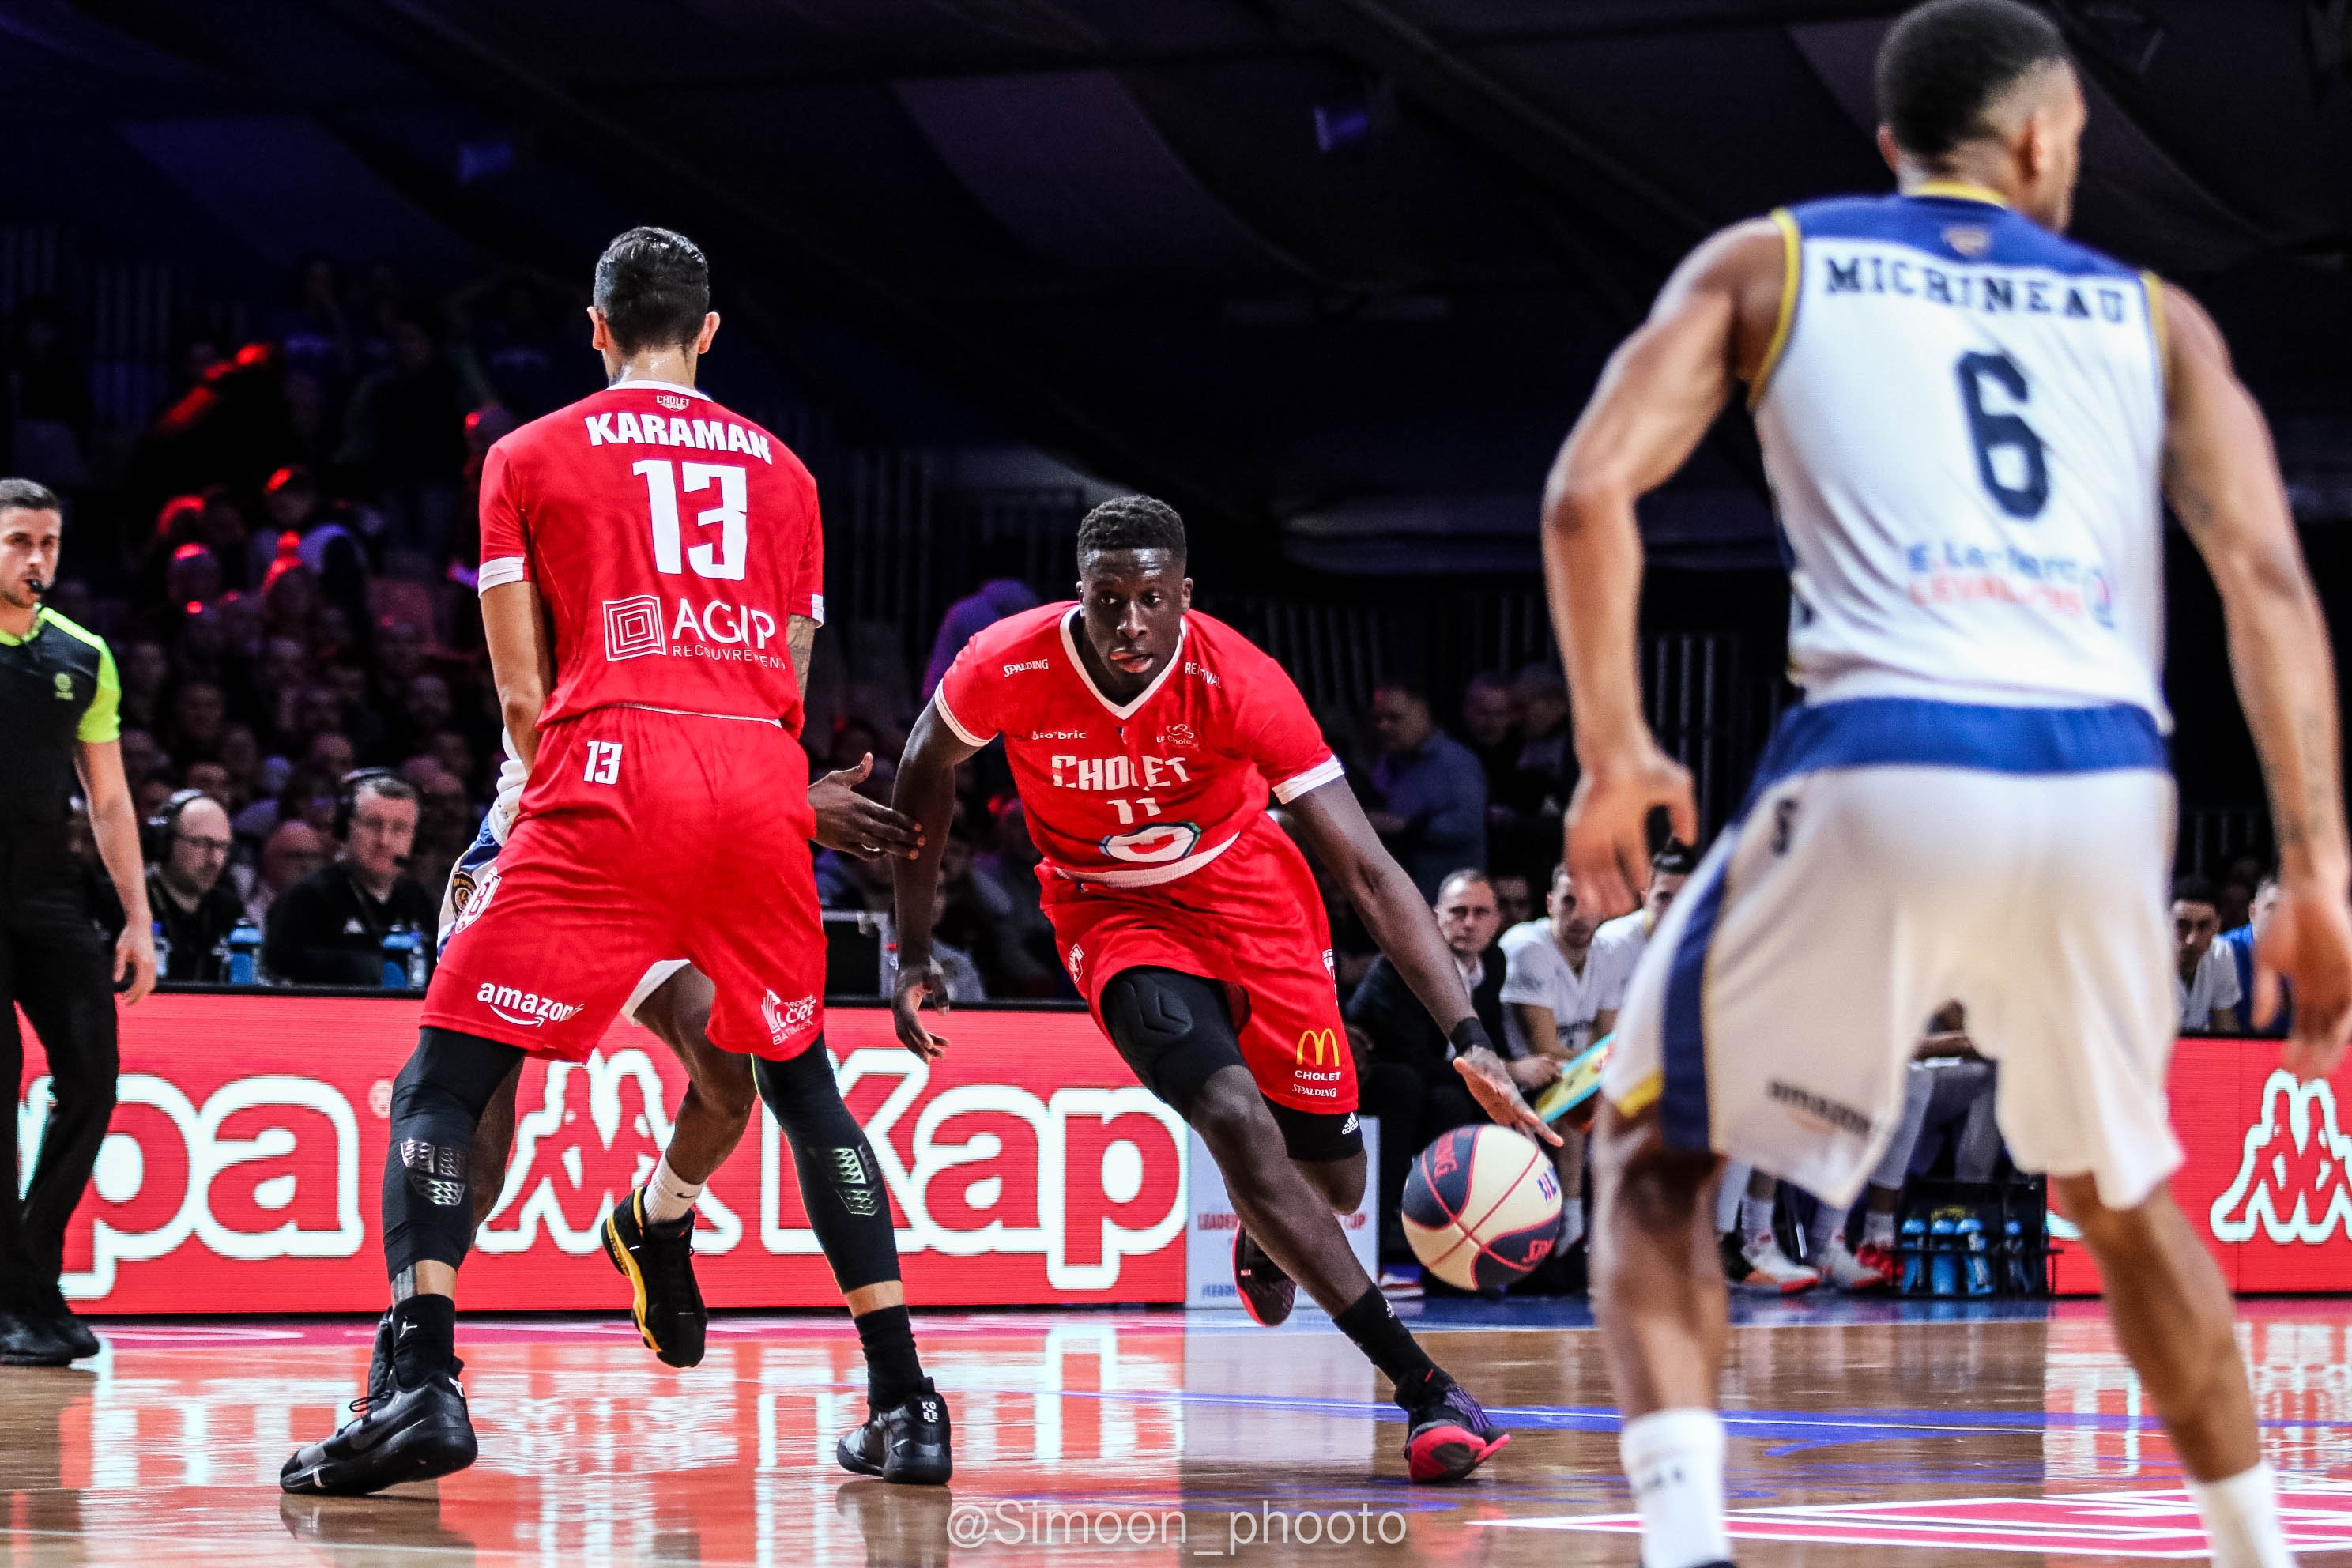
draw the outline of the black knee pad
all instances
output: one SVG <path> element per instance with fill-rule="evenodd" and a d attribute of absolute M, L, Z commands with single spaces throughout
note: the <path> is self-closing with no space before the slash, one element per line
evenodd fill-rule
<path fill-rule="evenodd" d="M 422 1030 L 417 1048 L 394 1082 L 391 1109 L 391 1135 L 383 1189 L 383 1235 L 389 1271 L 394 1278 L 422 1260 L 461 1264 L 473 1235 L 470 1151 L 478 1123 L 495 1092 L 525 1054 L 514 1046 L 428 1026 Z"/>
<path fill-rule="evenodd" d="M 753 1066 L 756 1087 L 791 1146 L 804 1208 L 843 1293 L 900 1279 L 900 1271 L 888 1200 L 871 1144 L 842 1100 L 822 1038 L 794 1058 L 781 1061 L 756 1058 Z"/>
<path fill-rule="evenodd" d="M 1189 1120 L 1201 1089 L 1214 1074 L 1228 1067 L 1245 1066 L 1222 984 L 1202 977 L 1163 968 L 1138 967 L 1121 971 L 1106 984 L 1101 999 L 1102 1018 L 1114 1044 L 1145 1087 Z"/>

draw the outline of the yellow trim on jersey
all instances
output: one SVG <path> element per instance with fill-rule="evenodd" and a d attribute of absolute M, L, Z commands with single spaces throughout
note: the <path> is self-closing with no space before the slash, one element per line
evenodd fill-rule
<path fill-rule="evenodd" d="M 1802 279 L 1801 235 L 1792 214 L 1786 208 L 1776 208 L 1769 216 L 1781 233 L 1784 252 L 1781 292 L 1774 331 L 1751 385 L 1747 405 L 1752 410 L 1759 404 L 1793 330 Z"/>
<path fill-rule="evenodd" d="M 2168 334 L 2164 305 L 2164 282 L 2153 270 L 2143 270 L 2141 274 L 2147 303 L 2149 324 L 2156 355 L 2159 389 L 2168 401 L 2170 389 Z"/>
<path fill-rule="evenodd" d="M 1628 1117 L 1637 1116 L 1651 1108 L 1661 1097 L 1664 1085 L 1664 1069 L 1657 1069 L 1648 1075 L 1625 1095 L 1613 1100 L 1621 1115 Z"/>
<path fill-rule="evenodd" d="M 1904 191 L 1903 195 L 1917 197 L 1942 197 L 1971 200 L 2007 208 L 2009 205 L 2004 197 L 1990 188 L 1969 182 L 1941 180 L 1926 182 Z"/>

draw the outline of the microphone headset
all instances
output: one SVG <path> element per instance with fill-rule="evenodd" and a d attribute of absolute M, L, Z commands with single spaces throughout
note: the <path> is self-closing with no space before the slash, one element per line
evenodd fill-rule
<path fill-rule="evenodd" d="M 413 788 L 396 770 L 382 767 L 369 767 L 356 770 L 345 776 L 337 800 L 333 828 L 335 837 L 340 841 L 348 842 L 360 791 L 371 785 L 390 783 L 395 784 L 404 792 L 401 798 L 414 798 Z M 395 856 L 395 865 L 404 869 L 408 866 L 411 856 Z"/>
<path fill-rule="evenodd" d="M 148 863 L 159 863 L 165 859 L 177 835 L 180 818 L 187 807 L 198 799 L 205 798 L 205 791 L 190 788 L 176 791 L 163 802 L 155 815 L 146 819 L 141 828 L 142 853 Z"/>

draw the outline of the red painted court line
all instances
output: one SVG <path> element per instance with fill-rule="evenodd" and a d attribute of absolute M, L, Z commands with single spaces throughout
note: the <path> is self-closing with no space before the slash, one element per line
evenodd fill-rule
<path fill-rule="evenodd" d="M 1727 1531 L 1734 1538 L 1823 1543 L 2172 1559 L 2205 1557 L 2208 1550 L 2193 1501 L 2183 1489 L 2031 1497 L 1931 1500 L 1913 1502 L 1790 1506 L 1732 1510 Z M 2282 1489 L 2281 1512 L 2292 1549 L 2304 1553 L 2352 1552 L 2352 1489 Z M 1641 1521 L 1635 1513 L 1477 1521 L 1480 1526 L 1638 1533 Z"/>

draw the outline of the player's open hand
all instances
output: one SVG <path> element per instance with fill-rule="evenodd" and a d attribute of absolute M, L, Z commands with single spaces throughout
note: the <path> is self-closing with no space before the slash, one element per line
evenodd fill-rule
<path fill-rule="evenodd" d="M 112 978 L 126 1005 L 136 1004 L 152 991 L 158 979 L 156 958 L 152 930 L 146 922 L 127 923 L 116 942 Z"/>
<path fill-rule="evenodd" d="M 814 840 L 825 848 L 867 860 L 883 857 L 914 859 L 925 839 L 920 827 L 912 818 L 856 793 L 856 787 L 871 774 L 874 758 L 869 752 L 856 767 L 831 772 L 810 784 L 807 797 L 817 819 Z"/>
<path fill-rule="evenodd" d="M 1691 773 L 1659 748 L 1644 727 L 1623 745 L 1602 751 L 1588 762 L 1565 818 L 1566 857 L 1580 900 L 1588 900 L 1603 919 L 1633 910 L 1648 883 L 1648 819 L 1653 809 L 1666 808 L 1674 836 L 1685 845 L 1696 845 L 1698 826 Z"/>
<path fill-rule="evenodd" d="M 943 971 L 935 961 L 927 960 L 919 963 L 900 963 L 893 994 L 893 1016 L 897 1036 L 906 1048 L 926 1061 L 938 1059 L 950 1042 L 947 1037 L 930 1033 L 919 1018 L 919 1010 L 926 996 L 937 1011 L 943 1014 L 951 1008 Z"/>
<path fill-rule="evenodd" d="M 2284 1051 L 2284 1065 L 2305 1082 L 2326 1076 L 2335 1068 L 2352 1034 L 2352 910 L 2341 887 L 2299 879 L 2283 883 L 2277 902 L 2255 944 L 2255 977 L 2252 1018 L 2257 1026 L 2268 1026 L 2284 1002 L 2293 1007 L 2292 1031 Z"/>
<path fill-rule="evenodd" d="M 1558 1146 L 1562 1141 L 1522 1097 L 1507 1064 L 1488 1047 L 1477 1047 L 1456 1057 L 1454 1064 L 1470 1090 L 1493 1121 L 1545 1142 Z"/>

